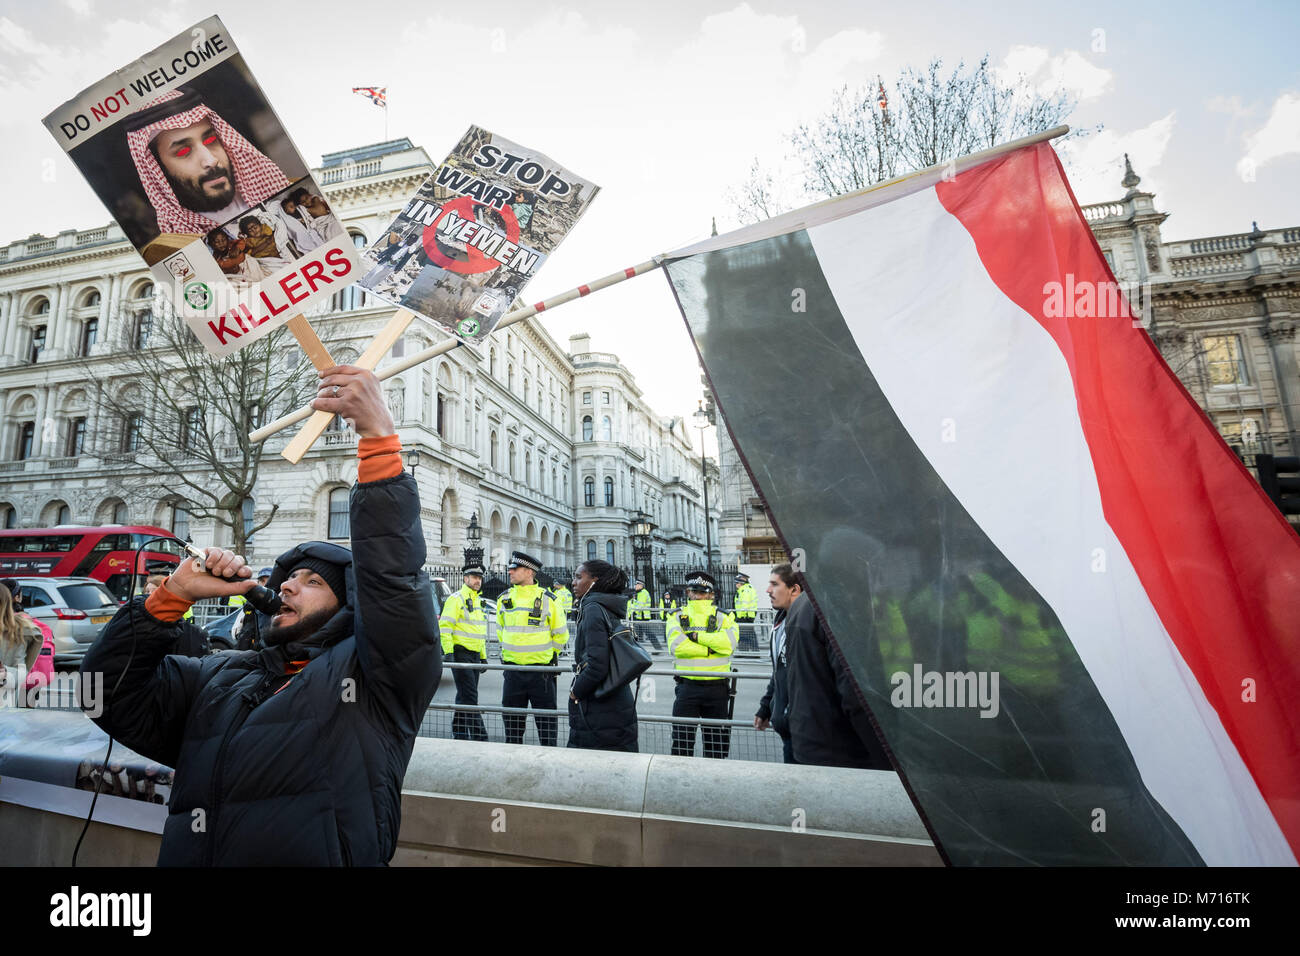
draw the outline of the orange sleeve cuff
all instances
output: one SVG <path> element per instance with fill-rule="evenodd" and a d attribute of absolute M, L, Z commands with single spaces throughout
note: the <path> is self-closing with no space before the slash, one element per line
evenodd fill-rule
<path fill-rule="evenodd" d="M 397 476 L 402 471 L 401 444 L 397 434 L 387 436 L 360 438 L 357 451 L 359 461 L 358 474 L 358 482 L 364 483 L 377 481 Z"/>
<path fill-rule="evenodd" d="M 174 622 L 180 620 L 193 603 L 176 595 L 167 588 L 167 583 L 165 582 L 146 599 L 145 608 L 153 617 L 164 622 Z"/>

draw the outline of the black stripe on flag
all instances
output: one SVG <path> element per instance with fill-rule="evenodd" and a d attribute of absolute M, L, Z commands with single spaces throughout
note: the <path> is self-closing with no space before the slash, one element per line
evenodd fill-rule
<path fill-rule="evenodd" d="M 953 864 L 1190 865 L 1202 862 L 1191 842 L 1147 790 L 1115 721 L 1052 609 L 968 514 L 919 450 L 883 394 L 847 329 L 805 232 L 800 232 L 668 262 L 666 270 L 735 444 L 788 552 L 803 549 L 810 590 L 941 849 Z M 891 674 L 913 674 L 916 663 L 926 672 L 998 672 L 1000 696 L 997 717 L 980 717 L 977 707 L 893 707 Z"/>

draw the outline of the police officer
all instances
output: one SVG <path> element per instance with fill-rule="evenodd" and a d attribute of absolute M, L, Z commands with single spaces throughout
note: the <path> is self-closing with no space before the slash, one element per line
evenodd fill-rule
<path fill-rule="evenodd" d="M 705 571 L 688 572 L 686 583 L 687 600 L 680 612 L 667 618 L 667 634 L 669 649 L 675 659 L 675 699 L 672 711 L 673 716 L 727 719 L 731 657 L 737 645 L 737 626 L 732 616 L 721 611 L 716 605 L 717 581 Z M 704 757 L 725 759 L 729 754 L 730 728 L 705 725 L 703 729 Z M 672 755 L 694 756 L 695 724 L 673 724 Z M 703 674 L 681 673 L 696 671 L 708 672 Z"/>
<path fill-rule="evenodd" d="M 462 587 L 447 598 L 439 619 L 439 629 L 444 659 L 459 663 L 474 664 L 486 662 L 487 621 L 480 593 L 486 571 L 481 564 L 468 564 L 463 567 L 464 582 Z M 478 704 L 478 683 L 482 668 L 452 668 L 456 691 L 455 704 L 474 706 Z M 480 712 L 457 710 L 454 715 L 452 729 L 454 739 L 489 740 Z"/>
<path fill-rule="evenodd" d="M 757 593 L 749 581 L 748 575 L 742 572 L 736 575 L 736 589 L 734 605 L 734 616 L 738 625 L 743 625 L 739 630 L 741 638 L 741 649 L 758 651 L 757 640 L 752 630 L 758 607 Z"/>
<path fill-rule="evenodd" d="M 677 603 L 670 589 L 665 588 L 661 595 L 658 603 L 659 611 L 659 617 L 666 623 L 669 613 L 677 607 Z"/>
<path fill-rule="evenodd" d="M 541 569 L 541 561 L 522 552 L 514 551 L 508 565 L 510 587 L 497 601 L 497 633 L 503 664 L 542 666 L 553 664 L 567 643 L 568 635 L 566 618 L 554 594 L 538 585 L 535 580 Z M 552 673 L 529 674 L 523 671 L 506 671 L 503 678 L 502 706 L 554 710 L 556 706 L 556 675 Z M 557 716 L 534 714 L 534 720 L 542 746 L 557 746 Z M 522 714 L 503 714 L 506 743 L 522 743 L 527 717 Z"/>
<path fill-rule="evenodd" d="M 640 621 L 648 621 L 651 616 L 650 610 L 652 606 L 651 597 L 642 580 L 638 579 L 634 583 L 634 593 L 630 603 L 633 620 Z"/>
<path fill-rule="evenodd" d="M 562 610 L 566 614 L 566 619 L 571 616 L 573 604 L 573 594 L 563 582 L 558 582 L 553 590 Z"/>

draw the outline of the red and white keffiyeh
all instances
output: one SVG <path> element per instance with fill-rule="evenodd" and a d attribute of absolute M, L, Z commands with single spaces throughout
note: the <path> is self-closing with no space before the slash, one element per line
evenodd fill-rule
<path fill-rule="evenodd" d="M 201 104 L 188 110 L 166 117 L 139 129 L 127 132 L 128 146 L 147 196 L 156 213 L 160 232 L 199 235 L 205 235 L 221 224 L 203 214 L 181 206 L 164 172 L 148 146 L 161 131 L 187 128 L 206 119 L 212 124 L 232 164 L 237 195 L 246 208 L 258 204 L 290 186 L 290 181 L 273 161 L 259 150 L 206 105 Z M 167 92 L 141 107 L 147 109 L 184 95 L 180 88 Z"/>

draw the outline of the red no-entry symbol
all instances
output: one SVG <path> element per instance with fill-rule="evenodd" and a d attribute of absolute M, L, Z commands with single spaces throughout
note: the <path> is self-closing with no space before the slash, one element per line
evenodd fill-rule
<path fill-rule="evenodd" d="M 467 243 L 468 259 L 463 261 L 449 257 L 439 247 L 436 234 L 440 222 L 450 212 L 465 220 L 474 221 L 474 207 L 484 205 L 468 196 L 461 196 L 444 204 L 432 224 L 425 228 L 422 238 L 424 250 L 432 262 L 449 271 L 467 275 L 481 273 L 498 267 L 501 263 L 498 259 L 486 255 L 482 251 Z M 519 245 L 520 228 L 513 210 L 508 204 L 499 211 L 506 224 L 506 237 L 512 243 Z"/>

